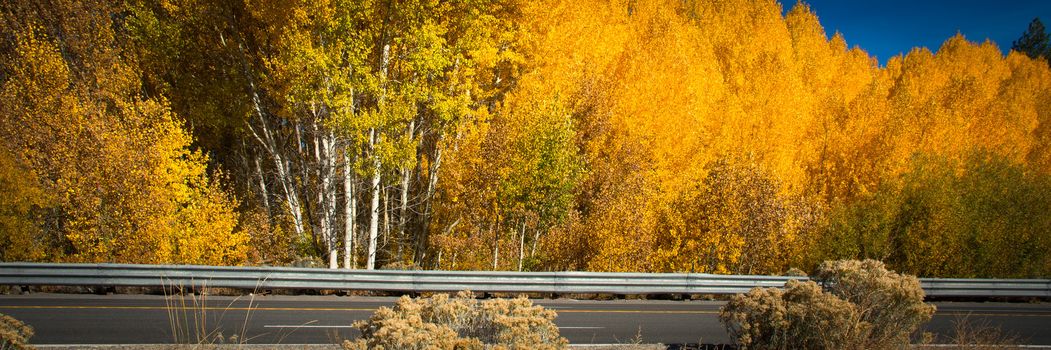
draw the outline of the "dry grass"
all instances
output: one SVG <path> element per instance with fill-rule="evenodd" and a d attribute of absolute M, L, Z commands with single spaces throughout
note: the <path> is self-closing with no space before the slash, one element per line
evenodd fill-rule
<path fill-rule="evenodd" d="M 227 344 L 246 345 L 251 338 L 247 336 L 247 326 L 252 315 L 252 311 L 255 305 L 255 297 L 257 293 L 249 293 L 247 297 L 248 301 L 247 311 L 239 329 L 235 334 L 226 335 L 222 333 L 221 323 L 236 302 L 242 300 L 243 296 L 238 296 L 228 302 L 226 306 L 219 313 L 211 312 L 208 298 L 213 288 L 207 287 L 207 282 L 195 282 L 190 286 L 166 284 L 163 289 L 173 343 L 184 345 L 193 345 L 195 350 L 198 346 Z"/>
<path fill-rule="evenodd" d="M 974 350 L 991 350 L 1024 349 L 1018 336 L 1006 333 L 998 327 L 994 326 L 987 320 L 973 319 L 969 316 L 959 316 L 953 322 L 952 333 L 946 341 L 938 341 L 938 346 L 929 345 L 932 336 L 926 336 L 924 344 L 919 344 L 914 348 L 923 349 Z"/>

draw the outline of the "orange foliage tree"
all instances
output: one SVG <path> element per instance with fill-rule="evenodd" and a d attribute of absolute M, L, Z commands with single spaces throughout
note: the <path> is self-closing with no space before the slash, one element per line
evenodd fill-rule
<path fill-rule="evenodd" d="M 838 33 L 827 33 L 812 8 L 800 2 L 786 12 L 777 0 L 680 1 L 676 0 L 492 0 L 465 3 L 370 1 L 235 3 L 208 0 L 134 1 L 118 5 L 76 5 L 56 0 L 45 5 L 91 16 L 42 16 L 5 6 L 3 92 L 5 147 L 0 154 L 0 187 L 17 194 L 0 200 L 0 225 L 7 233 L 0 246 L 62 247 L 71 256 L 140 239 L 149 242 L 130 255 L 147 260 L 183 261 L 174 250 L 146 249 L 174 239 L 180 247 L 197 247 L 205 232 L 233 233 L 238 214 L 250 216 L 257 242 L 281 242 L 269 250 L 311 254 L 343 267 L 393 265 L 445 269 L 665 271 L 768 274 L 813 267 L 822 260 L 876 258 L 905 273 L 943 276 L 1045 276 L 1051 272 L 1051 228 L 1041 211 L 1051 204 L 1051 72 L 1044 61 L 955 35 L 935 50 L 920 47 L 881 63 Z M 224 168 L 243 205 L 239 208 L 204 171 L 207 161 Z M 87 36 L 57 35 L 95 22 L 75 20 L 96 17 L 108 25 Z M 4 259 L 52 259 L 50 253 L 5 254 Z M 189 152 L 191 131 L 204 152 Z M 88 254 L 106 260 L 115 247 Z M 1024 246 L 1013 254 L 992 253 L 1009 246 Z M 188 132 L 172 110 L 187 118 Z"/>

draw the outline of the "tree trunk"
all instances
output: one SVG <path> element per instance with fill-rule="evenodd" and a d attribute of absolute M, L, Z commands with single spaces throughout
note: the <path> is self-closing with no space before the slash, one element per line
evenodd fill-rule
<path fill-rule="evenodd" d="M 377 147 L 380 141 L 380 136 L 376 126 L 370 129 L 370 152 L 373 162 L 373 171 L 371 185 L 371 205 L 369 235 L 369 241 L 366 268 L 370 270 L 375 269 L 377 237 L 379 228 L 379 224 L 381 167 L 381 161 L 377 151 Z M 382 83 L 378 104 L 381 111 L 385 109 L 386 85 L 390 56 L 390 44 L 383 44 L 380 66 Z"/>
<path fill-rule="evenodd" d="M 416 243 L 416 261 L 422 263 L 426 256 L 427 243 L 429 232 L 429 227 L 431 216 L 431 201 L 434 195 L 438 178 L 438 173 L 442 159 L 442 153 L 439 145 L 440 139 L 435 143 L 435 155 L 429 169 L 427 189 L 424 199 L 424 209 L 422 215 L 422 224 L 421 230 L 417 232 Z"/>
<path fill-rule="evenodd" d="M 392 237 L 391 230 L 392 230 L 391 217 L 393 208 L 391 208 L 390 189 L 388 186 L 384 186 L 383 193 L 384 209 L 384 231 L 383 229 L 385 251 L 387 255 L 385 262 L 398 261 L 395 259 L 399 259 L 401 251 L 400 237 Z M 393 244 L 389 242 L 393 240 Z"/>
<path fill-rule="evenodd" d="M 499 238 L 500 226 L 498 221 L 496 225 L 496 230 L 493 230 L 493 254 L 492 268 L 495 272 L 498 268 L 499 252 Z"/>
<path fill-rule="evenodd" d="M 521 227 L 519 234 L 519 247 L 518 254 L 519 252 L 518 261 L 518 270 L 520 273 L 523 269 L 524 255 L 524 249 L 525 239 L 524 241 L 525 233 L 525 220 L 522 220 Z"/>
<path fill-rule="evenodd" d="M 541 234 L 542 231 L 540 229 L 536 229 L 532 243 L 532 244 L 529 256 L 534 257 L 537 249 L 539 238 Z"/>
<path fill-rule="evenodd" d="M 349 153 L 350 153 L 349 146 L 344 152 L 344 174 L 345 210 L 344 209 L 345 221 L 344 246 L 344 268 L 349 269 L 356 268 L 356 262 L 353 256 L 354 252 L 353 247 L 356 230 L 356 199 L 353 167 Z"/>
<path fill-rule="evenodd" d="M 257 153 L 254 160 L 256 170 L 258 177 L 258 183 L 261 193 L 262 202 L 266 212 L 268 220 L 273 216 L 271 209 L 269 202 L 269 194 L 265 179 L 265 176 L 262 169 L 260 156 Z"/>
<path fill-rule="evenodd" d="M 270 155 L 275 165 L 277 171 L 278 181 L 281 185 L 286 198 L 293 221 L 294 230 L 297 236 L 302 236 L 305 231 L 302 216 L 301 206 L 297 194 L 294 189 L 294 185 L 290 176 L 288 166 L 284 159 L 268 126 L 264 111 L 260 105 L 259 98 L 252 84 L 253 90 L 253 101 L 255 106 L 256 114 L 260 123 L 261 135 L 252 126 L 250 122 L 246 122 L 248 128 L 254 137 Z"/>
<path fill-rule="evenodd" d="M 408 240 L 408 236 L 406 232 L 407 220 L 408 197 L 410 177 L 411 173 L 409 167 L 407 167 L 402 169 L 402 174 L 400 198 L 400 205 L 398 219 L 398 235 L 400 240 Z M 415 129 L 415 117 L 410 123 L 408 127 L 408 136 L 410 140 L 414 137 Z M 418 264 L 422 264 L 422 262 L 416 260 L 414 255 L 414 263 Z M 399 256 L 400 255 L 401 244 L 399 244 Z"/>
<path fill-rule="evenodd" d="M 316 207 L 321 204 L 321 199 L 313 202 L 309 199 L 307 190 L 310 184 L 311 170 L 308 166 L 308 154 L 303 147 L 312 141 L 315 146 L 318 140 L 311 140 L 304 136 L 304 126 L 298 119 L 292 122 L 295 138 L 296 152 L 295 157 L 289 161 L 299 160 L 299 165 L 296 169 L 300 172 L 298 178 L 292 177 L 293 190 L 302 195 L 303 202 L 301 204 L 304 211 L 304 216 L 306 220 L 305 224 L 311 227 L 310 235 L 312 244 L 314 251 L 318 256 L 323 257 L 325 253 L 323 232 L 319 225 L 321 221 L 316 215 L 321 211 Z M 315 155 L 315 162 L 319 156 Z M 323 234 L 320 238 L 318 234 Z M 320 187 L 320 183 L 316 186 Z"/>
<path fill-rule="evenodd" d="M 496 271 L 498 267 L 499 255 L 499 244 L 497 239 L 494 243 L 493 256 L 492 268 L 495 272 Z"/>
<path fill-rule="evenodd" d="M 245 41 L 243 37 L 238 36 L 237 50 L 240 54 L 242 73 L 247 80 L 253 108 L 260 123 L 262 136 L 253 128 L 250 121 L 244 121 L 254 137 L 265 151 L 270 154 L 278 174 L 278 181 L 281 185 L 286 197 L 293 220 L 294 229 L 298 237 L 304 234 L 304 228 L 298 196 L 294 191 L 288 172 L 289 171 L 276 141 L 267 124 L 268 113 L 264 110 L 263 102 L 252 75 L 245 50 Z M 226 41 L 222 39 L 222 46 L 227 46 Z"/>
<path fill-rule="evenodd" d="M 376 148 L 379 141 L 379 137 L 375 128 L 370 131 L 370 145 L 373 161 L 373 171 L 371 185 L 371 205 L 369 235 L 368 250 L 366 268 L 371 270 L 375 268 L 376 249 L 379 226 L 380 194 L 381 166 L 379 157 L 376 153 Z"/>
<path fill-rule="evenodd" d="M 323 160 L 319 162 L 321 177 L 321 195 L 318 196 L 321 201 L 319 207 L 324 211 L 321 217 L 322 223 L 322 232 L 328 249 L 329 261 L 329 267 L 332 269 L 338 269 L 338 239 L 334 225 L 335 207 L 335 189 L 333 184 L 335 179 L 334 164 L 333 157 L 334 159 L 333 139 L 331 133 L 325 131 L 321 137 L 322 150 L 321 155 Z"/>
<path fill-rule="evenodd" d="M 391 258 L 391 254 L 392 250 L 390 244 L 390 211 L 389 186 L 383 186 L 381 190 L 383 221 L 381 234 L 383 238 L 382 250 L 386 255 L 384 262 L 389 262 Z M 394 244 L 397 244 L 396 239 Z"/>

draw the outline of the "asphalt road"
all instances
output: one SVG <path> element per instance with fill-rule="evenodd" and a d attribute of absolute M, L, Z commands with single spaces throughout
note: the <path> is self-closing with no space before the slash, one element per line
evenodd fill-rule
<path fill-rule="evenodd" d="M 94 295 L 31 294 L 0 296 L 0 313 L 10 315 L 34 327 L 36 334 L 30 341 L 36 344 L 150 344 L 196 342 L 195 334 L 221 334 L 225 338 L 236 335 L 255 344 L 300 344 L 335 343 L 358 336 L 358 332 L 349 325 L 355 320 L 366 319 L 378 307 L 392 304 L 395 299 L 387 297 L 278 296 L 186 298 L 183 302 L 168 300 L 161 296 L 137 295 Z M 573 344 L 607 344 L 628 343 L 637 337 L 645 343 L 684 344 L 697 343 L 720 344 L 730 341 L 718 320 L 718 310 L 724 303 L 716 301 L 649 301 L 627 300 L 606 301 L 538 300 L 539 304 L 558 311 L 556 322 L 565 337 Z M 952 334 L 953 324 L 965 318 L 974 323 L 997 327 L 1016 336 L 1026 344 L 1051 345 L 1051 303 L 937 303 L 938 311 L 926 330 L 942 336 Z M 176 339 L 175 333 L 184 334 L 183 339 Z"/>

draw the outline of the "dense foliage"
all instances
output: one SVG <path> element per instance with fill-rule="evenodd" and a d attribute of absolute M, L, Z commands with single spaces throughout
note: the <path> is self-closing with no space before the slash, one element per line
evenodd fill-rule
<path fill-rule="evenodd" d="M 785 11 L 776 0 L 675 1 L 647 0 L 301 1 L 134 0 L 124 1 L 17 0 L 0 6 L 0 191 L 0 257 L 4 260 L 292 264 L 312 259 L 331 267 L 414 266 L 443 269 L 653 271 L 779 274 L 794 266 L 812 270 L 823 260 L 876 258 L 898 270 L 919 275 L 1023 277 L 1051 276 L 1051 69 L 1036 51 L 1048 36 L 1032 25 L 1006 57 L 993 42 L 975 43 L 957 34 L 935 51 L 919 48 L 880 63 L 837 33 L 829 36 L 806 3 Z"/>
<path fill-rule="evenodd" d="M 0 205 L 0 243 L 2 260 L 51 260 L 156 263 L 236 264 L 247 261 L 248 236 L 235 229 L 238 222 L 237 204 L 206 171 L 208 156 L 198 151 L 190 151 L 191 137 L 172 113 L 164 98 L 143 93 L 139 72 L 123 51 L 111 14 L 118 10 L 105 1 L 48 2 L 14 1 L 0 7 L 4 42 L 0 47 L 0 158 L 0 185 L 6 191 Z"/>

